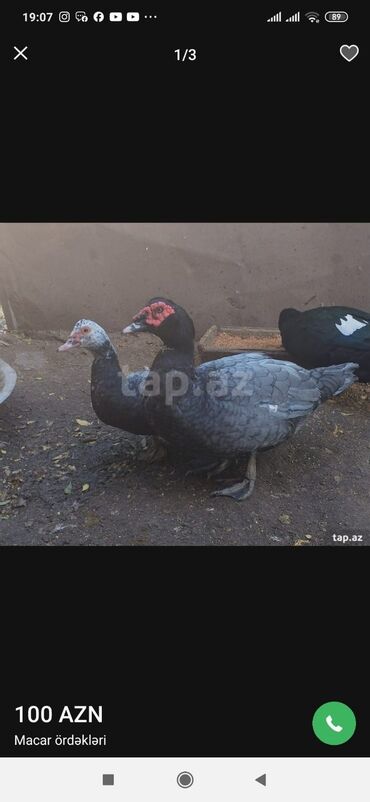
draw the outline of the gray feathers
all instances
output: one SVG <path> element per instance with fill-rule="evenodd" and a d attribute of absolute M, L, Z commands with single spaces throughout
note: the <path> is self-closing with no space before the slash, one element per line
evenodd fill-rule
<path fill-rule="evenodd" d="M 322 402 L 333 396 L 340 394 L 352 384 L 358 378 L 352 374 L 359 367 L 357 363 L 345 363 L 347 364 L 335 365 L 327 367 L 313 369 L 310 372 L 317 382 L 320 390 Z"/>
<path fill-rule="evenodd" d="M 157 433 L 181 446 L 192 444 L 194 449 L 202 449 L 219 455 L 236 456 L 272 447 L 290 437 L 307 416 L 315 410 L 322 401 L 341 392 L 357 379 L 353 372 L 357 366 L 353 364 L 341 365 L 309 371 L 292 363 L 267 358 L 260 354 L 241 354 L 206 363 L 196 368 L 185 394 L 174 399 L 170 406 L 165 405 L 163 399 L 148 400 L 148 410 Z"/>

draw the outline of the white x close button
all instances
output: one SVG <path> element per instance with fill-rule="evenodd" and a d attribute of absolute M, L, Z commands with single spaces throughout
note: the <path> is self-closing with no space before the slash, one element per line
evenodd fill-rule
<path fill-rule="evenodd" d="M 28 48 L 28 46 L 26 46 L 22 49 L 20 49 L 16 46 L 13 46 L 15 51 L 17 51 L 16 55 L 14 56 L 13 60 L 17 60 L 20 56 L 26 60 L 28 60 L 28 58 L 25 54 L 25 50 L 29 49 Z"/>

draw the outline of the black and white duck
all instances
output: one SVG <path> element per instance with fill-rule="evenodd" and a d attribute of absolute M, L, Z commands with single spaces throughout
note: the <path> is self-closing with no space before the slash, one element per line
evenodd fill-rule
<path fill-rule="evenodd" d="M 120 366 L 117 353 L 106 332 L 100 325 L 91 320 L 81 319 L 75 324 L 67 341 L 59 347 L 57 351 L 65 351 L 80 347 L 88 349 L 93 355 L 91 374 L 91 398 L 93 409 L 100 420 L 107 424 L 138 435 L 149 435 L 153 433 L 152 428 L 148 420 L 144 401 L 143 390 L 149 371 L 135 372 L 124 376 Z"/>
<path fill-rule="evenodd" d="M 357 374 L 361 382 L 370 382 L 370 313 L 354 308 L 343 306 L 313 308 L 302 312 L 292 308 L 283 309 L 279 317 L 279 326 L 283 345 L 287 352 L 303 366 L 310 368 L 343 363 L 349 361 L 357 362 L 359 366 Z"/>
<path fill-rule="evenodd" d="M 215 492 L 214 495 L 229 496 L 239 501 L 249 497 L 253 490 L 256 478 L 256 453 L 277 445 L 292 436 L 308 415 L 327 399 L 342 392 L 357 379 L 353 371 L 359 366 L 353 363 L 307 370 L 289 362 L 271 359 L 259 353 L 240 354 L 216 360 L 194 367 L 194 327 L 191 319 L 184 309 L 169 299 L 154 298 L 134 317 L 132 323 L 124 329 L 124 333 L 151 332 L 160 337 L 167 348 L 155 358 L 148 380 L 146 406 L 148 416 L 155 432 L 181 450 L 191 450 L 202 459 L 206 456 L 219 461 L 249 456 L 246 474 L 242 482 Z"/>

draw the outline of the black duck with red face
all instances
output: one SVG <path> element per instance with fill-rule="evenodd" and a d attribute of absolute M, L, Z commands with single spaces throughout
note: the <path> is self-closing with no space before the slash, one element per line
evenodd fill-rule
<path fill-rule="evenodd" d="M 357 380 L 354 371 L 357 365 L 347 364 L 308 371 L 289 362 L 267 358 L 258 353 L 236 355 L 205 363 L 195 368 L 193 363 L 194 329 L 191 319 L 184 309 L 168 299 L 154 298 L 143 308 L 123 332 L 128 333 L 143 331 L 154 333 L 161 338 L 167 347 L 154 361 L 152 369 L 159 377 L 159 391 L 146 399 L 147 413 L 155 432 L 181 448 L 189 448 L 203 457 L 204 453 L 220 459 L 250 456 L 245 479 L 232 487 L 217 491 L 214 495 L 227 495 L 237 500 L 247 498 L 253 490 L 256 476 L 256 452 L 270 448 L 286 440 L 323 401 L 341 392 Z M 177 379 L 178 387 L 172 383 Z"/>

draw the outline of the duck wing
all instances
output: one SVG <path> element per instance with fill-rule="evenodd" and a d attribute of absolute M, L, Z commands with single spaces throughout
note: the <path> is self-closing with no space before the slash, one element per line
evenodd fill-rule
<path fill-rule="evenodd" d="M 299 423 L 319 405 L 321 397 L 317 381 L 306 370 L 291 363 L 254 355 L 236 355 L 204 364 L 195 370 L 195 379 L 185 395 L 178 398 L 168 411 L 172 419 L 173 427 L 213 453 L 236 455 L 271 447 L 284 440 L 293 433 Z"/>

